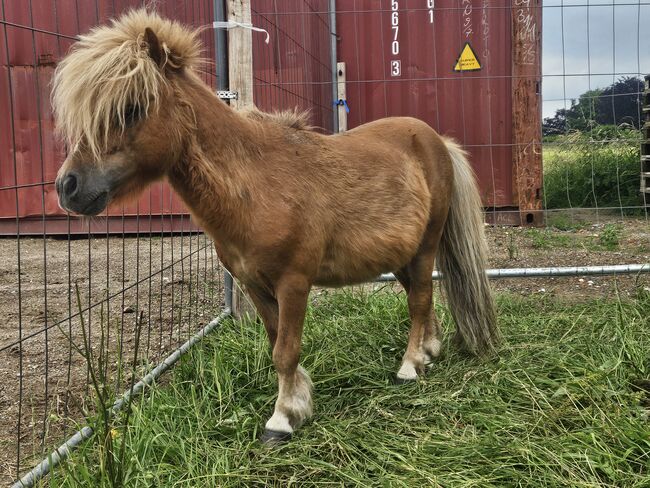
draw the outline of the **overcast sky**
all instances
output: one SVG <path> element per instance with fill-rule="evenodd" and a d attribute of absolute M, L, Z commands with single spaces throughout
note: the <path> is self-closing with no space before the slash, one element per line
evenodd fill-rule
<path fill-rule="evenodd" d="M 570 107 L 570 98 L 576 98 L 589 89 L 603 88 L 624 75 L 650 74 L 650 0 L 543 0 L 543 117 L 553 116 L 557 108 Z"/>

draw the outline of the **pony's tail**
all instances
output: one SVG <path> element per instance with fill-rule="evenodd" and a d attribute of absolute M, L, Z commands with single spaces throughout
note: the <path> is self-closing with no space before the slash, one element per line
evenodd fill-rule
<path fill-rule="evenodd" d="M 456 343 L 471 353 L 481 355 L 489 353 L 494 349 L 499 338 L 494 304 L 489 283 L 485 271 L 487 259 L 487 245 L 485 237 L 481 198 L 465 151 L 452 140 L 443 138 L 453 163 L 454 181 L 449 212 L 442 236 L 437 255 L 438 268 L 442 275 L 443 286 L 451 313 L 456 323 Z"/>

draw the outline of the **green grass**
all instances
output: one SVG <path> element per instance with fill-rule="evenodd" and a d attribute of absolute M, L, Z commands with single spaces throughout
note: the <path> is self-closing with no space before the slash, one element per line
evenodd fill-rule
<path fill-rule="evenodd" d="M 604 208 L 635 207 L 643 205 L 639 190 L 640 161 L 639 150 L 640 146 L 639 131 L 621 130 L 612 133 L 603 141 L 588 132 L 584 133 L 576 132 L 566 135 L 555 137 L 551 143 L 545 143 L 543 151 L 544 179 L 544 201 L 546 208 L 553 209 L 561 208 L 598 207 Z M 634 213 L 634 209 L 627 209 L 625 213 Z"/>
<path fill-rule="evenodd" d="M 547 214 L 546 223 L 547 227 L 548 227 L 563 231 L 574 231 L 586 228 L 589 224 L 587 220 L 573 218 L 565 213 L 558 213 L 550 212 Z"/>
<path fill-rule="evenodd" d="M 536 249 L 567 248 L 574 248 L 581 247 L 589 250 L 602 251 L 614 251 L 619 249 L 619 245 L 623 235 L 623 230 L 620 225 L 612 224 L 605 224 L 597 236 L 591 235 L 578 235 L 574 233 L 568 233 L 550 228 L 541 229 L 530 229 L 525 232 L 530 241 L 531 246 Z"/>
<path fill-rule="evenodd" d="M 423 379 L 411 385 L 393 385 L 393 379 L 406 343 L 407 315 L 404 295 L 386 291 L 371 292 L 325 292 L 314 297 L 305 328 L 303 363 L 314 380 L 315 416 L 284 446 L 270 450 L 257 442 L 258 434 L 272 411 L 276 386 L 263 327 L 249 323 L 229 323 L 193 351 L 174 370 L 165 384 L 153 388 L 146 397 L 134 403 L 130 427 L 117 433 L 115 443 L 126 443 L 126 487 L 264 486 L 573 486 L 650 486 L 650 430 L 647 392 L 634 390 L 633 382 L 650 379 L 650 329 L 647 314 L 650 304 L 648 293 L 627 301 L 596 301 L 573 304 L 550 298 L 499 296 L 499 315 L 504 338 L 499 357 L 483 360 L 460 355 L 446 340 L 443 355 Z M 109 486 L 98 470 L 97 448 L 90 442 L 50 478 L 50 486 Z M 451 328 L 445 308 L 437 307 L 448 336 Z"/>
<path fill-rule="evenodd" d="M 599 244 L 604 248 L 608 250 L 613 250 L 618 249 L 620 243 L 622 231 L 621 227 L 613 224 L 606 224 L 603 229 L 599 236 Z"/>
<path fill-rule="evenodd" d="M 532 247 L 538 249 L 547 249 L 561 247 L 565 248 L 570 247 L 574 247 L 577 241 L 576 236 L 554 232 L 548 229 L 541 230 L 537 229 L 531 229 L 525 232 L 530 239 Z"/>

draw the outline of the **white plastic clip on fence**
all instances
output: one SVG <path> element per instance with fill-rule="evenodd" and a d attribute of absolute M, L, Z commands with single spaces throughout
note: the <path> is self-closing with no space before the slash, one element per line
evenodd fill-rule
<path fill-rule="evenodd" d="M 270 35 L 265 29 L 253 26 L 251 23 L 242 23 L 234 21 L 213 21 L 213 28 L 218 29 L 230 29 L 239 27 L 248 29 L 259 32 L 264 32 L 266 35 L 265 43 L 269 45 L 270 39 Z"/>

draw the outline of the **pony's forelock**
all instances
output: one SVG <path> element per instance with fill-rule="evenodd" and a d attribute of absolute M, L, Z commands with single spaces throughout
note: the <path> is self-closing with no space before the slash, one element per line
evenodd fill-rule
<path fill-rule="evenodd" d="M 53 79 L 52 102 L 58 132 L 72 148 L 81 143 L 88 149 L 96 161 L 101 160 L 101 154 L 107 149 L 112 131 L 123 132 L 127 125 L 127 106 L 137 106 L 144 117 L 157 108 L 162 90 L 168 83 L 163 70 L 166 65 L 173 69 L 193 68 L 200 60 L 201 47 L 198 38 L 198 30 L 192 30 L 177 23 L 163 18 L 154 12 L 144 8 L 128 12 L 108 25 L 96 27 L 74 44 L 70 52 L 59 64 L 55 71 Z M 149 46 L 144 40 L 144 32 L 148 26 L 158 38 L 163 52 L 163 69 L 149 55 Z"/>

